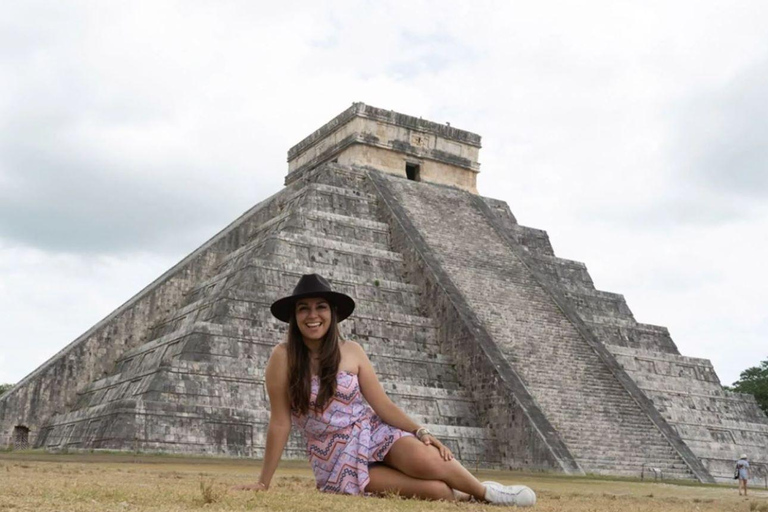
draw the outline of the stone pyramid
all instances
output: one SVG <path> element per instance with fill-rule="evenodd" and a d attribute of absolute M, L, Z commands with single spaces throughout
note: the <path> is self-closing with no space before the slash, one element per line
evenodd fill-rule
<path fill-rule="evenodd" d="M 665 328 L 636 322 L 622 295 L 596 290 L 584 264 L 555 257 L 545 231 L 519 225 L 506 203 L 477 195 L 479 135 L 357 103 L 291 149 L 285 188 L 250 210 L 0 397 L 0 445 L 21 447 L 25 443 L 48 449 L 111 449 L 262 457 L 269 409 L 262 373 L 273 346 L 284 338 L 284 326 L 269 315 L 271 301 L 291 290 L 301 273 L 319 272 L 358 301 L 356 313 L 341 326 L 344 335 L 364 345 L 389 396 L 417 421 L 429 426 L 469 466 L 521 468 L 631 476 L 660 471 L 664 477 L 710 481 L 731 479 L 734 459 L 742 452 L 749 453 L 758 478 L 768 462 L 768 421 L 752 397 L 724 391 L 709 361 L 681 356 Z M 285 456 L 304 458 L 303 440 L 292 436 Z"/>

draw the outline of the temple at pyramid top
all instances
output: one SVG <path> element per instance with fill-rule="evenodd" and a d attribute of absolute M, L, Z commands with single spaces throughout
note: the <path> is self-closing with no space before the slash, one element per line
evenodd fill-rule
<path fill-rule="evenodd" d="M 357 102 L 290 149 L 288 153 L 288 182 L 292 174 L 328 162 L 372 168 L 414 180 L 453 186 L 477 194 L 476 179 L 479 169 L 478 155 L 481 144 L 480 135 L 433 122 Z"/>

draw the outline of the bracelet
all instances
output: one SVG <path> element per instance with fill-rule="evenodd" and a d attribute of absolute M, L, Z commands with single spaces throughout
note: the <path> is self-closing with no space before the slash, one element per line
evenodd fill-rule
<path fill-rule="evenodd" d="M 418 440 L 422 440 L 422 438 L 426 435 L 431 435 L 431 432 L 425 427 L 419 427 L 415 432 L 415 436 L 416 436 Z"/>

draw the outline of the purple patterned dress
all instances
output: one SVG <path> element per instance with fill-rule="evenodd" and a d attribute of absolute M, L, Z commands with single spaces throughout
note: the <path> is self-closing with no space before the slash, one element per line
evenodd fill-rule
<path fill-rule="evenodd" d="M 384 423 L 365 401 L 360 391 L 357 374 L 341 371 L 337 375 L 337 391 L 321 415 L 311 411 L 305 416 L 292 415 L 293 423 L 302 430 L 306 437 L 308 453 L 318 489 L 324 492 L 340 493 L 358 495 L 363 493 L 370 480 L 368 470 L 369 464 L 383 460 L 395 441 L 411 434 Z M 319 387 L 318 378 L 313 376 L 310 403 L 314 406 Z"/>

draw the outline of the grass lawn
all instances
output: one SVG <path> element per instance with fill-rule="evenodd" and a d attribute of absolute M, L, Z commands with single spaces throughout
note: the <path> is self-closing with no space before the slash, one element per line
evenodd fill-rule
<path fill-rule="evenodd" d="M 258 462 L 232 459 L 116 454 L 50 454 L 38 452 L 2 452 L 0 456 L 0 511 L 168 511 L 191 510 L 230 511 L 248 510 L 275 511 L 389 511 L 396 512 L 454 510 L 458 512 L 497 511 L 498 507 L 472 503 L 455 504 L 406 500 L 394 496 L 383 498 L 364 498 L 323 494 L 315 490 L 311 471 L 306 462 L 282 462 L 270 491 L 259 493 L 228 490 L 231 486 L 254 481 L 258 472 Z M 755 488 L 748 499 L 738 496 L 735 486 L 685 485 L 596 478 L 577 478 L 551 474 L 491 471 L 482 471 L 477 475 L 481 480 L 491 479 L 504 483 L 520 483 L 533 487 L 539 498 L 536 511 L 600 512 L 605 511 L 749 511 L 768 512 L 768 490 Z"/>

